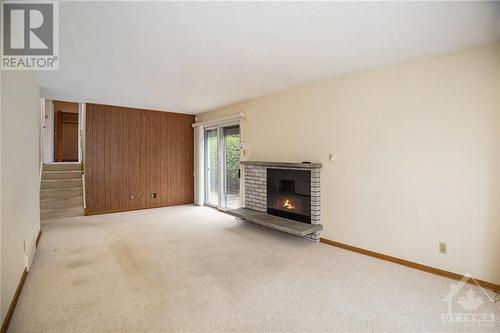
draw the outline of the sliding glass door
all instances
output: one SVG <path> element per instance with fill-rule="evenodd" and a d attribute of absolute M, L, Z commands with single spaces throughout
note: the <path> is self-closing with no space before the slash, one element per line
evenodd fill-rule
<path fill-rule="evenodd" d="M 222 200 L 223 198 L 222 208 L 229 209 L 234 209 L 239 207 L 240 191 L 240 133 L 239 126 L 223 127 L 222 130 L 222 147 L 224 148 L 223 153 L 223 164 Z"/>
<path fill-rule="evenodd" d="M 214 129 L 210 129 L 205 131 L 205 203 L 212 206 L 219 206 L 218 176 L 219 172 L 218 171 L 218 128 Z"/>
<path fill-rule="evenodd" d="M 205 204 L 216 207 L 220 209 L 234 209 L 239 207 L 240 203 L 240 134 L 239 125 L 231 126 L 219 126 L 215 128 L 210 128 L 205 130 Z"/>

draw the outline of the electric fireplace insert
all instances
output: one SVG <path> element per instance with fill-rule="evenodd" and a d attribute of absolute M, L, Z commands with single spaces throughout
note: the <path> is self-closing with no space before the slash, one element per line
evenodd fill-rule
<path fill-rule="evenodd" d="M 301 222 L 311 224 L 311 170 L 282 169 L 267 168 L 267 213 L 273 215 L 282 217 Z"/>

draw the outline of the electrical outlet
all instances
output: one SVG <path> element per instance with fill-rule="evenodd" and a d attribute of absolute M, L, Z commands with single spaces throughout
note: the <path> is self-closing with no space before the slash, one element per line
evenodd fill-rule
<path fill-rule="evenodd" d="M 447 244 L 445 243 L 441 243 L 440 241 L 439 246 L 439 252 L 442 254 L 446 254 L 447 252 Z"/>

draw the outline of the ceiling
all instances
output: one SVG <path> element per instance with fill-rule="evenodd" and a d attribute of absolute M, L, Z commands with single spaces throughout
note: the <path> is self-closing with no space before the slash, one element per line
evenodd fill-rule
<path fill-rule="evenodd" d="M 187 113 L 198 113 L 245 100 L 368 69 L 488 43 L 500 38 L 500 3 L 444 2 L 401 2 L 397 3 L 357 2 L 230 2 L 66 2 L 60 2 L 60 69 L 56 71 L 40 71 L 36 73 L 43 97 L 82 102 L 92 102 Z"/>

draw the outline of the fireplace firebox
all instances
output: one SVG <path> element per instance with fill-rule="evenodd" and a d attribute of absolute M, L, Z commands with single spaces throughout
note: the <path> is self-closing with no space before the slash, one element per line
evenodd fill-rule
<path fill-rule="evenodd" d="M 269 168 L 267 170 L 267 213 L 273 215 L 282 217 L 301 222 L 311 224 L 311 170 L 305 170 L 281 169 Z"/>

